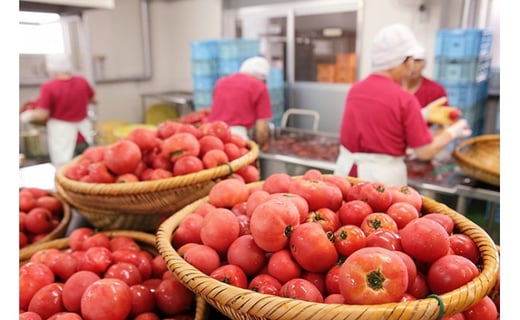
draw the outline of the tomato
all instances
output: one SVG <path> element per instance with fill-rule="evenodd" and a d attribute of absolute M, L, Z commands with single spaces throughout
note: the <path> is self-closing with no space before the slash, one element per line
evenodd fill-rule
<path fill-rule="evenodd" d="M 481 299 L 474 305 L 462 312 L 466 320 L 494 320 L 498 319 L 499 312 L 496 307 L 493 301 L 489 296 L 486 296 Z"/>
<path fill-rule="evenodd" d="M 417 267 L 414 261 L 410 256 L 405 253 L 401 251 L 395 251 L 396 254 L 401 257 L 401 258 L 405 264 L 407 269 L 408 279 L 408 284 L 407 291 L 411 290 L 415 281 L 415 279 L 417 276 L 417 271 L 418 273 Z"/>
<path fill-rule="evenodd" d="M 430 292 L 430 290 L 428 286 L 426 277 L 423 273 L 418 270 L 415 279 L 412 284 L 408 286 L 407 293 L 411 294 L 412 295 L 416 298 L 418 299 L 422 299 L 426 297 Z"/>
<path fill-rule="evenodd" d="M 310 212 L 306 219 L 307 222 L 319 223 L 326 232 L 333 232 L 340 227 L 340 222 L 339 217 L 337 213 L 328 208 L 321 208 Z"/>
<path fill-rule="evenodd" d="M 125 282 L 129 286 L 136 285 L 142 283 L 142 278 L 139 269 L 134 264 L 127 262 L 118 262 L 109 266 L 105 272 L 103 278 L 110 278 L 119 279 Z"/>
<path fill-rule="evenodd" d="M 323 176 L 322 172 L 317 169 L 307 169 L 302 176 L 302 179 L 311 180 L 323 180 Z"/>
<path fill-rule="evenodd" d="M 60 312 L 56 313 L 47 319 L 48 320 L 83 320 L 81 316 L 76 313 L 70 312 Z"/>
<path fill-rule="evenodd" d="M 443 320 L 466 320 L 466 319 L 463 313 L 459 313 L 452 315 L 448 316 L 444 316 L 440 319 Z"/>
<path fill-rule="evenodd" d="M 222 150 L 217 149 L 213 149 L 206 152 L 202 158 L 202 162 L 204 166 L 205 170 L 206 169 L 214 168 L 220 165 L 223 165 L 229 162 L 229 160 L 226 153 Z"/>
<path fill-rule="evenodd" d="M 348 193 L 349 193 L 352 187 L 352 185 L 348 179 L 347 178 L 334 175 L 325 175 L 324 174 L 323 179 L 325 182 L 333 184 L 340 188 L 341 191 L 343 196 L 343 201 L 347 201 L 348 197 Z"/>
<path fill-rule="evenodd" d="M 189 310 L 195 299 L 193 293 L 174 277 L 173 277 L 167 280 L 163 280 L 156 288 L 155 293 L 156 306 L 158 310 L 166 315 L 172 316 L 179 313 Z"/>
<path fill-rule="evenodd" d="M 87 250 L 94 247 L 103 247 L 109 249 L 110 249 L 110 239 L 107 234 L 106 234 L 99 232 L 86 237 L 82 243 L 81 249 L 86 251 Z"/>
<path fill-rule="evenodd" d="M 285 193 L 289 192 L 289 187 L 293 180 L 291 176 L 285 173 L 275 173 L 265 178 L 264 182 L 262 185 L 262 189 L 267 192 L 272 194 L 277 193 Z"/>
<path fill-rule="evenodd" d="M 236 265 L 227 263 L 221 266 L 214 270 L 209 276 L 222 282 L 231 285 L 241 288 L 246 289 L 248 285 L 247 275 L 242 268 Z"/>
<path fill-rule="evenodd" d="M 304 270 L 311 272 L 325 272 L 333 266 L 337 262 L 339 257 L 334 244 L 329 237 L 327 232 L 318 223 L 308 222 L 303 224 L 296 226 L 290 237 L 290 250 L 293 257 Z"/>
<path fill-rule="evenodd" d="M 53 230 L 54 226 L 52 222 L 53 215 L 51 211 L 45 208 L 37 206 L 28 212 L 25 221 L 25 229 L 29 232 L 36 234 L 47 233 Z"/>
<path fill-rule="evenodd" d="M 302 268 L 294 259 L 289 250 L 283 249 L 273 253 L 268 260 L 267 270 L 269 274 L 278 280 L 282 284 L 290 280 L 290 279 L 299 278 L 302 272 Z"/>
<path fill-rule="evenodd" d="M 309 208 L 312 211 L 321 208 L 328 208 L 336 212 L 341 207 L 343 200 L 343 196 L 340 189 L 335 185 L 319 180 L 295 179 L 289 186 L 289 193 L 293 193 L 301 196 L 308 202 Z"/>
<path fill-rule="evenodd" d="M 64 284 L 62 298 L 64 306 L 68 311 L 73 312 L 79 313 L 81 310 L 81 298 L 86 288 L 91 284 L 100 279 L 99 275 L 93 272 L 89 271 L 79 271 L 71 275 Z"/>
<path fill-rule="evenodd" d="M 438 223 L 432 220 L 423 218 L 421 217 L 410 222 L 400 231 L 401 239 L 401 243 L 404 251 L 413 258 L 422 262 L 430 263 L 447 254 L 450 246 L 449 241 L 449 236 L 446 230 Z"/>
<path fill-rule="evenodd" d="M 193 134 L 185 132 L 177 132 L 169 137 L 164 139 L 162 143 L 162 149 L 161 147 L 162 154 L 173 162 L 174 162 L 181 157 L 188 155 L 199 156 L 200 148 L 200 144 L 197 138 Z"/>
<path fill-rule="evenodd" d="M 365 217 L 361 223 L 360 227 L 363 231 L 367 237 L 372 233 L 376 231 L 381 229 L 396 232 L 398 232 L 398 228 L 396 223 L 393 218 L 385 213 L 381 212 L 373 212 Z"/>
<path fill-rule="evenodd" d="M 155 299 L 154 292 L 148 287 L 142 284 L 131 285 L 130 288 L 132 295 L 132 306 L 131 315 L 135 317 L 140 314 L 146 312 L 150 312 L 154 311 L 155 307 Z"/>
<path fill-rule="evenodd" d="M 61 201 L 57 198 L 53 196 L 49 195 L 45 195 L 36 199 L 36 204 L 38 207 L 42 207 L 47 209 L 53 213 L 54 215 L 61 214 L 63 210 L 63 205 Z"/>
<path fill-rule="evenodd" d="M 407 202 L 393 202 L 386 211 L 387 214 L 393 218 L 397 225 L 400 230 L 407 224 L 411 221 L 419 217 L 419 211 L 411 204 Z"/>
<path fill-rule="evenodd" d="M 227 155 L 229 160 L 232 161 L 239 158 L 241 156 L 240 149 L 235 143 L 231 142 L 228 142 L 224 144 L 223 149 L 226 154 Z"/>
<path fill-rule="evenodd" d="M 26 310 L 32 298 L 37 291 L 41 288 L 49 284 L 54 282 L 54 275 L 50 268 L 46 265 L 42 263 L 38 262 L 29 262 L 20 267 L 19 272 L 19 306 L 21 310 Z"/>
<path fill-rule="evenodd" d="M 168 171 L 172 171 L 174 166 L 174 163 L 165 155 L 161 153 L 158 152 L 151 155 L 150 167 L 153 169 L 162 169 Z M 181 157 L 174 162 L 177 162 L 181 158 L 186 157 L 191 155 L 187 155 L 182 157 Z M 162 172 L 160 171 L 155 171 L 158 172 Z"/>
<path fill-rule="evenodd" d="M 122 248 L 112 252 L 112 265 L 121 262 L 130 263 L 134 265 L 139 271 L 141 278 L 143 281 L 149 278 L 152 274 L 152 259 L 147 251 L 136 251 L 132 249 L 128 249 Z M 111 269 L 113 265 L 109 267 Z"/>
<path fill-rule="evenodd" d="M 475 243 L 468 235 L 464 234 L 455 234 L 449 235 L 450 247 L 454 252 L 455 254 L 463 256 L 467 258 L 476 264 L 479 261 L 480 255 L 479 249 Z"/>
<path fill-rule="evenodd" d="M 183 219 L 180 223 L 178 227 L 174 232 L 172 236 L 172 243 L 175 248 L 178 248 L 187 243 L 203 243 L 200 236 L 200 232 L 203 222 L 204 218 L 200 215 L 196 214 L 190 214 Z"/>
<path fill-rule="evenodd" d="M 419 213 L 422 207 L 422 198 L 420 194 L 417 190 L 410 186 L 406 185 L 397 185 L 387 187 L 392 194 L 392 203 L 401 202 L 406 202 L 412 204 L 416 208 Z"/>
<path fill-rule="evenodd" d="M 479 271 L 476 265 L 468 259 L 462 256 L 456 255 L 446 255 L 439 258 L 432 263 L 427 274 L 427 282 L 431 291 L 436 294 L 442 294 L 458 288 L 466 284 L 479 275 Z"/>
<path fill-rule="evenodd" d="M 334 232 L 334 244 L 336 249 L 342 256 L 346 257 L 353 253 L 353 252 L 366 246 L 366 236 L 362 229 L 355 225 L 343 225 Z"/>
<path fill-rule="evenodd" d="M 201 131 L 195 125 L 188 123 L 183 123 L 183 125 L 179 128 L 178 132 L 181 133 L 181 132 L 188 133 L 192 134 L 193 135 L 198 139 L 202 138 L 203 135 Z"/>
<path fill-rule="evenodd" d="M 236 174 L 240 175 L 244 180 L 246 184 L 247 183 L 255 182 L 260 180 L 260 172 L 258 168 L 254 165 L 250 164 L 243 167 L 236 171 Z"/>
<path fill-rule="evenodd" d="M 81 227 L 75 229 L 71 231 L 70 235 L 68 237 L 68 243 L 69 247 L 73 250 L 79 250 L 82 248 L 82 244 L 85 239 L 94 233 L 94 229 L 87 227 Z"/>
<path fill-rule="evenodd" d="M 120 139 L 114 143 L 109 146 L 106 150 L 104 155 L 103 162 L 109 170 L 113 173 L 117 175 L 128 173 L 132 173 L 136 168 L 142 158 L 142 154 L 141 150 L 137 144 L 133 141 L 126 139 Z"/>
<path fill-rule="evenodd" d="M 108 319 L 119 320 L 125 320 L 130 313 L 132 306 L 132 294 L 130 288 L 124 281 L 117 279 L 100 279 L 89 285 L 85 290 L 81 298 L 81 313 L 85 319 L 96 320 Z"/>
<path fill-rule="evenodd" d="M 112 258 L 111 251 L 105 247 L 92 247 L 84 252 L 83 259 L 78 260 L 78 270 L 86 270 L 94 272 L 100 275 L 107 269 L 112 262 Z"/>
<path fill-rule="evenodd" d="M 78 261 L 73 256 L 66 252 L 58 251 L 50 257 L 48 261 L 45 263 L 61 281 L 66 281 L 69 277 L 75 273 L 77 269 Z"/>
<path fill-rule="evenodd" d="M 306 200 L 301 196 L 296 194 L 288 193 L 275 193 L 270 195 L 272 196 L 270 197 L 282 197 L 287 199 L 293 202 L 296 206 L 300 215 L 300 223 L 304 223 L 306 220 L 309 214 L 309 206 Z"/>
<path fill-rule="evenodd" d="M 257 274 L 266 265 L 267 261 L 266 253 L 255 243 L 252 235 L 242 235 L 235 240 L 229 247 L 227 251 L 227 263 L 239 266 L 249 276 Z"/>
<path fill-rule="evenodd" d="M 210 212 L 204 217 L 200 230 L 200 236 L 202 243 L 211 247 L 216 250 L 220 254 L 225 254 L 230 244 L 238 238 L 240 231 L 240 227 L 237 216 L 230 210 L 225 208 L 217 208 Z"/>
<path fill-rule="evenodd" d="M 330 294 L 336 293 L 340 294 L 339 283 L 339 275 L 341 264 L 339 263 L 331 267 L 327 272 L 325 276 L 325 283 L 326 291 Z"/>
<path fill-rule="evenodd" d="M 120 236 L 115 236 L 109 239 L 109 249 L 113 252 L 120 249 L 127 249 L 135 251 L 140 251 L 141 249 L 139 245 L 137 243 L 132 237 L 119 235 Z"/>
<path fill-rule="evenodd" d="M 339 293 L 332 293 L 325 297 L 323 303 L 332 304 L 344 304 L 345 302 L 343 295 L 342 295 Z"/>
<path fill-rule="evenodd" d="M 220 138 L 224 143 L 229 142 L 231 141 L 232 135 L 229 125 L 226 122 L 219 120 L 208 123 L 210 124 L 207 133 L 207 134 L 212 135 L 213 135 Z"/>
<path fill-rule="evenodd" d="M 157 136 L 162 139 L 165 139 L 169 137 L 178 132 L 181 126 L 182 128 L 182 123 L 176 121 L 170 120 L 165 120 L 161 122 L 160 122 L 157 127 Z"/>
<path fill-rule="evenodd" d="M 92 183 L 111 183 L 115 182 L 115 175 L 111 172 L 107 166 L 104 161 L 102 162 L 97 162 L 93 163 L 88 166 L 88 174 L 79 181 L 85 182 Z"/>
<path fill-rule="evenodd" d="M 249 227 L 254 240 L 259 247 L 268 252 L 275 252 L 284 248 L 288 245 L 290 236 L 293 230 L 300 222 L 300 215 L 296 206 L 291 200 L 280 197 L 272 198 L 258 205 L 251 215 Z"/>
<path fill-rule="evenodd" d="M 439 213 L 429 213 L 421 217 L 423 218 L 430 219 L 437 222 L 444 227 L 448 234 L 452 234 L 454 229 L 454 222 L 452 218 L 446 215 Z"/>
<path fill-rule="evenodd" d="M 325 281 L 325 273 L 319 272 L 313 272 L 303 271 L 301 275 L 301 278 L 309 281 L 315 285 L 323 296 L 327 294 Z"/>
<path fill-rule="evenodd" d="M 28 190 L 24 189 L 20 189 L 19 194 L 19 210 L 21 211 L 28 212 L 32 209 L 36 207 L 36 197 Z"/>
<path fill-rule="evenodd" d="M 366 247 L 380 247 L 395 251 L 402 251 L 401 239 L 400 235 L 396 232 L 384 229 L 379 229 L 369 234 L 366 238 Z"/>
<path fill-rule="evenodd" d="M 362 200 L 360 193 L 360 192 L 364 185 L 370 183 L 367 181 L 358 181 L 352 185 L 350 192 L 349 192 L 347 197 L 347 201 L 358 200 Z"/>
<path fill-rule="evenodd" d="M 260 204 L 265 201 L 270 197 L 269 193 L 261 189 L 251 192 L 246 202 L 246 214 L 250 217 L 255 208 Z"/>
<path fill-rule="evenodd" d="M 188 155 L 182 157 L 175 161 L 172 168 L 174 177 L 175 176 L 183 175 L 193 173 L 200 171 L 204 169 L 204 165 L 201 159 L 196 156 L 192 155 Z"/>
<path fill-rule="evenodd" d="M 307 280 L 300 278 L 290 279 L 290 280 L 283 284 L 280 290 L 280 296 L 290 298 L 297 299 L 305 301 L 321 303 L 323 302 L 323 296 L 313 283 Z"/>
<path fill-rule="evenodd" d="M 278 296 L 282 285 L 277 279 L 269 274 L 259 274 L 249 281 L 248 289 L 260 293 L 273 295 Z"/>
<path fill-rule="evenodd" d="M 339 218 L 342 225 L 353 225 L 360 226 L 362 222 L 365 217 L 373 212 L 373 210 L 367 202 L 360 200 L 352 200 L 347 202 L 344 202 L 338 211 Z"/>
<path fill-rule="evenodd" d="M 63 304 L 62 298 L 63 288 L 63 283 L 54 282 L 46 285 L 41 288 L 35 293 L 30 302 L 27 309 L 30 312 L 34 312 L 39 314 L 43 319 L 47 319 L 54 314 L 65 310 Z"/>
<path fill-rule="evenodd" d="M 401 258 L 391 250 L 377 247 L 361 248 L 349 256 L 341 266 L 339 276 L 339 286 L 341 294 L 343 295 L 347 304 L 363 304 L 367 305 L 397 302 L 401 299 L 408 286 L 408 272 L 405 264 Z"/>
<path fill-rule="evenodd" d="M 371 207 L 374 211 L 379 212 L 386 212 L 387 208 L 391 205 L 392 201 L 392 194 L 386 186 L 385 184 L 377 182 L 369 182 L 361 188 L 360 193 L 361 200 L 365 200 Z"/>
<path fill-rule="evenodd" d="M 211 135 L 205 135 L 207 136 L 202 136 L 199 140 L 200 146 L 200 150 L 199 155 L 202 156 L 208 152 L 210 150 L 216 149 L 219 150 L 224 150 L 224 144 L 221 139 L 215 136 Z"/>
<path fill-rule="evenodd" d="M 209 193 L 209 200 L 208 202 L 216 207 L 227 208 L 231 208 L 238 203 L 243 202 L 248 200 L 249 194 L 249 189 L 246 184 L 242 181 L 235 179 L 225 179 L 216 183 L 211 189 Z"/>
<path fill-rule="evenodd" d="M 220 265 L 220 259 L 219 255 L 216 250 L 208 246 L 204 245 L 194 244 L 184 253 L 183 258 L 194 267 L 207 275 L 208 275 Z"/>

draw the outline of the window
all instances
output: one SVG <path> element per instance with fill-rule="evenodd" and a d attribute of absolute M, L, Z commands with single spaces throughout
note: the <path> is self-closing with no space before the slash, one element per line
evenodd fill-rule
<path fill-rule="evenodd" d="M 62 26 L 60 22 L 60 16 L 54 13 L 32 12 L 20 11 L 19 20 L 19 35 L 20 41 L 19 54 L 43 54 L 64 53 L 65 49 Z"/>

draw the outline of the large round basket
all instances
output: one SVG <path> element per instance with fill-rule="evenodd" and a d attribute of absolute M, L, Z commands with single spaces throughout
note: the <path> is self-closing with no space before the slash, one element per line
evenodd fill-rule
<path fill-rule="evenodd" d="M 164 221 L 159 227 L 156 234 L 156 247 L 165 260 L 170 271 L 190 289 L 202 297 L 212 306 L 231 319 L 250 319 L 291 320 L 295 319 L 316 320 L 384 320 L 389 319 L 398 320 L 420 320 L 439 319 L 444 315 L 452 315 L 468 308 L 490 293 L 497 279 L 499 264 L 499 258 L 496 247 L 492 239 L 477 225 L 462 215 L 452 210 L 447 206 L 424 196 L 422 212 L 426 213 L 435 212 L 452 217 L 458 230 L 472 238 L 479 248 L 482 264 L 481 274 L 462 287 L 437 297 L 426 298 L 413 301 L 375 305 L 353 305 L 316 303 L 264 294 L 259 293 L 229 285 L 212 278 L 203 273 L 188 263 L 176 252 L 171 243 L 172 234 L 186 216 L 190 214 L 200 205 L 208 201 L 209 197 L 205 196 L 185 207 Z M 258 187 L 263 182 L 251 183 L 251 187 Z"/>
<path fill-rule="evenodd" d="M 500 186 L 500 135 L 494 134 L 492 135 L 483 135 L 474 137 L 466 140 L 458 144 L 453 151 L 453 158 L 462 171 L 471 177 L 495 186 Z"/>
<path fill-rule="evenodd" d="M 248 141 L 247 146 L 249 150 L 245 155 L 226 164 L 185 175 L 159 180 L 130 183 L 89 183 L 75 181 L 67 178 L 64 174 L 69 166 L 79 161 L 79 156 L 57 170 L 55 177 L 55 183 L 58 193 L 68 202 L 91 224 L 100 230 L 115 229 L 127 229 L 145 231 L 154 231 L 164 219 L 172 213 L 201 197 L 207 195 L 212 186 L 219 180 L 254 162 L 258 158 L 259 150 L 257 144 L 252 141 Z"/>
<path fill-rule="evenodd" d="M 27 263 L 33 255 L 40 250 L 51 249 L 65 250 L 69 248 L 68 238 L 58 238 L 45 242 L 38 243 L 20 250 L 19 255 L 19 261 L 20 265 Z M 151 252 L 152 254 L 156 255 L 157 251 L 155 248 L 155 236 L 152 234 L 139 231 L 129 230 L 107 230 L 105 231 L 99 231 L 106 234 L 110 237 L 121 236 L 126 236 L 134 239 L 142 248 Z M 208 311 L 208 307 L 206 302 L 200 296 L 196 296 L 196 300 L 194 320 L 203 320 L 207 319 Z"/>

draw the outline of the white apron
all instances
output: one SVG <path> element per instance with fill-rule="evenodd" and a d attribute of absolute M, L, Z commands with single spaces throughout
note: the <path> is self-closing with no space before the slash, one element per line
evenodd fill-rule
<path fill-rule="evenodd" d="M 248 129 L 244 126 L 230 126 L 230 128 L 231 132 L 240 136 L 246 140 L 250 140 L 250 138 L 248 134 Z"/>
<path fill-rule="evenodd" d="M 87 118 L 79 122 L 71 122 L 59 120 L 51 118 L 48 121 L 46 125 L 47 129 L 47 136 L 50 161 L 56 167 L 60 166 L 70 161 L 73 157 L 76 145 L 78 132 L 80 132 L 85 139 L 85 140 L 89 145 L 93 145 L 93 127 L 91 121 Z"/>
<path fill-rule="evenodd" d="M 384 154 L 366 153 L 352 153 L 341 145 L 335 169 L 334 174 L 341 176 L 348 176 L 353 165 L 357 164 L 357 173 L 359 179 L 364 180 L 383 183 L 387 185 L 407 185 L 407 168 L 403 157 L 397 157 Z"/>

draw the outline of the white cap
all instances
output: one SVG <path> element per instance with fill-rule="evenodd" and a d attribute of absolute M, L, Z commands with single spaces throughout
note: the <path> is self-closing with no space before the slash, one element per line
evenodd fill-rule
<path fill-rule="evenodd" d="M 426 51 L 424 47 L 420 45 L 418 45 L 412 55 L 412 57 L 416 60 L 424 60 L 426 57 Z"/>
<path fill-rule="evenodd" d="M 405 25 L 397 23 L 385 27 L 378 32 L 373 39 L 372 48 L 372 67 L 374 71 L 388 70 L 400 65 L 408 57 L 413 55 L 419 45 L 411 29 Z"/>
<path fill-rule="evenodd" d="M 71 73 L 72 71 L 72 66 L 69 55 L 63 54 L 49 54 L 51 55 L 46 55 L 45 60 L 46 58 L 46 65 L 48 72 L 52 74 L 57 73 Z"/>
<path fill-rule="evenodd" d="M 239 72 L 250 74 L 262 80 L 266 80 L 268 76 L 269 72 L 269 63 L 266 58 L 260 57 L 254 57 L 246 59 L 243 63 L 242 62 Z"/>

